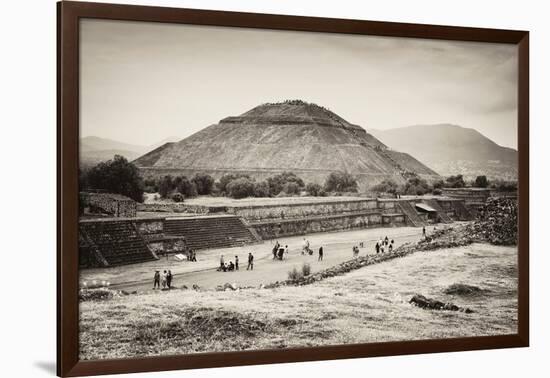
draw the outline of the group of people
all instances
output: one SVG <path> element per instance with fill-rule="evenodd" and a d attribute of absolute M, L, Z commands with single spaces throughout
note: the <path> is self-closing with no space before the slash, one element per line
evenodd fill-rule
<path fill-rule="evenodd" d="M 277 240 L 272 250 L 273 259 L 283 260 L 285 256 L 288 257 L 289 250 L 287 245 L 284 247 L 281 246 Z"/>
<path fill-rule="evenodd" d="M 303 238 L 301 254 L 304 255 L 306 254 L 313 255 L 313 251 L 310 247 L 310 241 L 305 238 Z M 323 260 L 324 252 L 323 246 L 320 246 L 318 250 L 318 261 L 322 261 Z"/>
<path fill-rule="evenodd" d="M 277 259 L 282 260 L 288 257 L 289 253 L 289 249 L 288 245 L 282 246 L 277 239 L 272 249 L 273 260 Z M 308 255 L 313 255 L 314 251 L 310 247 L 309 239 L 303 238 L 301 253 L 303 255 L 310 254 Z M 320 246 L 318 252 L 318 261 L 323 261 L 324 251 L 322 246 Z"/>
<path fill-rule="evenodd" d="M 227 263 L 225 262 L 224 255 L 220 255 L 220 265 L 218 269 L 216 270 L 225 272 L 232 271 L 238 271 L 239 269 L 239 259 L 238 255 L 235 255 L 235 262 L 231 261 Z M 245 270 L 253 270 L 253 266 L 254 258 L 253 253 L 249 252 L 248 256 L 248 260 L 247 269 Z"/>
<path fill-rule="evenodd" d="M 307 254 L 311 255 L 313 254 L 313 250 L 310 247 L 310 241 L 305 238 L 303 238 L 301 254 L 303 255 Z"/>
<path fill-rule="evenodd" d="M 164 270 L 162 274 L 161 274 L 159 270 L 156 270 L 154 276 L 154 285 L 153 290 L 158 289 L 167 289 L 171 289 L 172 285 L 173 276 L 170 270 Z"/>
<path fill-rule="evenodd" d="M 196 262 L 197 261 L 196 257 L 196 253 L 193 249 L 189 249 L 189 251 L 187 253 L 187 260 L 192 262 Z"/>
<path fill-rule="evenodd" d="M 391 253 L 393 251 L 394 247 L 394 241 L 393 239 L 390 241 L 387 235 L 383 240 L 382 238 L 376 243 L 375 248 L 375 250 L 377 254 L 379 253 L 383 253 L 387 252 Z"/>

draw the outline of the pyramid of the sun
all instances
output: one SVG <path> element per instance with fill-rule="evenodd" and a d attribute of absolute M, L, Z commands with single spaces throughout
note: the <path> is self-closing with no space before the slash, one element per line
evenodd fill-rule
<path fill-rule="evenodd" d="M 228 117 L 176 143 L 166 144 L 134 161 L 146 178 L 159 177 L 169 174 L 191 176 L 197 173 L 206 173 L 218 178 L 227 173 L 243 173 L 260 180 L 285 171 L 294 172 L 306 182 L 314 182 L 322 184 L 331 172 L 341 171 L 353 174 L 358 180 L 361 191 L 389 177 L 400 184 L 408 174 L 415 173 L 424 178 L 432 180 L 438 177 L 436 173 L 408 154 L 391 150 L 361 127 L 350 123 L 329 110 L 317 105 L 296 100 L 279 103 L 260 105 L 239 116 Z"/>

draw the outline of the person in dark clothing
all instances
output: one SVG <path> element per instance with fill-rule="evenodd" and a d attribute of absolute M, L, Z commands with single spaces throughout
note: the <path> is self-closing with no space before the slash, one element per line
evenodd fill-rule
<path fill-rule="evenodd" d="M 384 240 L 385 245 L 388 245 L 389 244 L 389 240 L 387 235 Z"/>
<path fill-rule="evenodd" d="M 322 245 L 319 249 L 319 254 L 318 261 L 322 261 L 323 259 L 323 254 L 324 252 L 323 249 Z"/>
<path fill-rule="evenodd" d="M 233 271 L 235 270 L 235 266 L 233 262 L 231 261 L 230 261 L 227 268 L 228 271 Z"/>
<path fill-rule="evenodd" d="M 254 257 L 251 252 L 249 252 L 248 259 L 248 263 L 247 270 L 253 270 L 253 263 Z"/>
<path fill-rule="evenodd" d="M 239 270 L 239 260 L 238 256 L 235 256 L 235 270 Z"/>
<path fill-rule="evenodd" d="M 159 288 L 160 290 L 160 271 L 156 270 L 154 276 L 154 287 L 153 289 Z"/>
<path fill-rule="evenodd" d="M 426 237 L 426 230 L 425 226 L 423 226 L 422 231 L 423 238 L 424 237 Z"/>
<path fill-rule="evenodd" d="M 378 242 L 377 242 L 375 246 L 376 255 L 377 254 L 380 252 L 380 246 Z"/>
<path fill-rule="evenodd" d="M 171 289 L 171 285 L 173 276 L 172 275 L 171 270 L 168 270 L 167 277 L 167 285 L 168 289 Z"/>

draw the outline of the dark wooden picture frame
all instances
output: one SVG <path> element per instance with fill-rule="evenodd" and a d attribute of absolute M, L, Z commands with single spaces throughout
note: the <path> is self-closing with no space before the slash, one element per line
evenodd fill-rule
<path fill-rule="evenodd" d="M 57 4 L 58 25 L 57 104 L 58 129 L 57 168 L 57 241 L 58 245 L 57 264 L 57 373 L 61 376 L 73 376 L 230 366 L 412 354 L 474 350 L 496 348 L 525 347 L 529 345 L 529 32 L 517 31 L 383 22 L 212 11 L 62 1 Z M 518 46 L 518 143 L 519 159 L 518 196 L 519 206 L 518 276 L 518 333 L 512 335 L 329 346 L 324 347 L 220 353 L 203 353 L 177 356 L 95 361 L 78 361 L 78 313 L 78 196 L 79 136 L 79 20 L 84 18 L 224 26 L 269 29 L 369 35 L 514 44 Z"/>

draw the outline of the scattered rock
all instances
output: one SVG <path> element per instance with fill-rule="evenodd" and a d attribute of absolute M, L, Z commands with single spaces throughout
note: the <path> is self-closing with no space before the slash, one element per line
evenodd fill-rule
<path fill-rule="evenodd" d="M 94 301 L 107 300 L 111 299 L 115 296 L 115 292 L 108 289 L 103 288 L 99 289 L 88 289 L 80 290 L 79 295 L 79 301 Z"/>
<path fill-rule="evenodd" d="M 235 291 L 239 289 L 238 285 L 235 283 L 226 283 L 223 285 L 223 289 L 226 290 L 231 290 Z"/>
<path fill-rule="evenodd" d="M 444 293 L 449 295 L 472 296 L 481 294 L 486 291 L 476 286 L 463 284 L 452 284 L 444 290 Z"/>
<path fill-rule="evenodd" d="M 416 294 L 410 299 L 409 303 L 421 308 L 426 309 L 438 310 L 455 311 L 459 311 L 472 314 L 473 310 L 466 308 L 462 308 L 452 303 L 444 303 L 440 301 L 428 298 L 420 294 Z"/>

